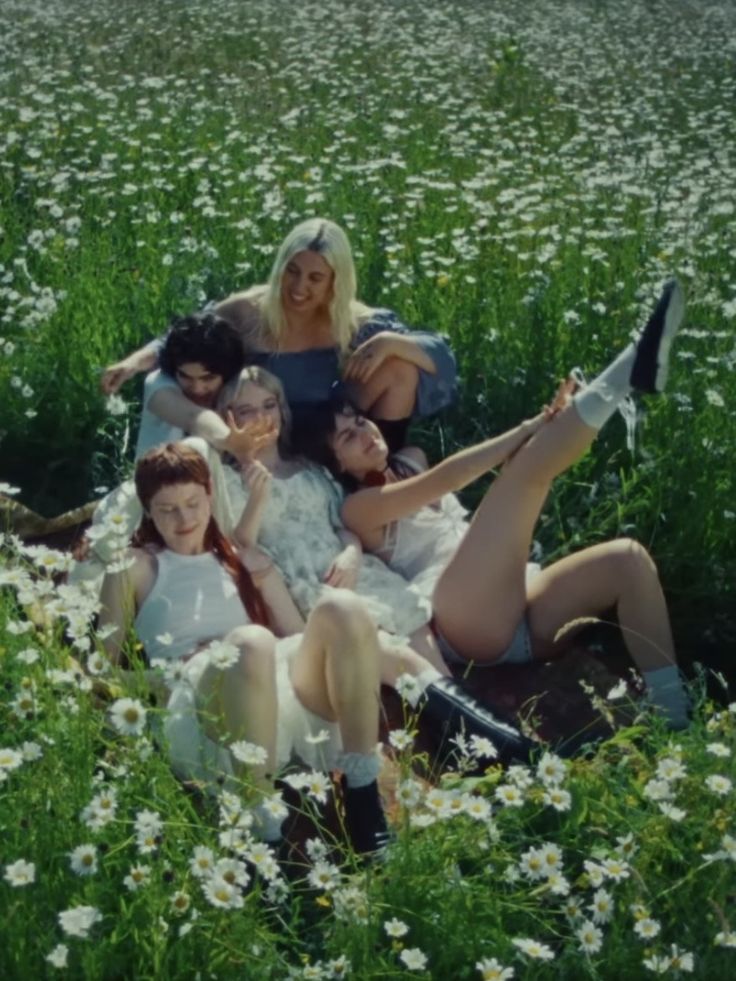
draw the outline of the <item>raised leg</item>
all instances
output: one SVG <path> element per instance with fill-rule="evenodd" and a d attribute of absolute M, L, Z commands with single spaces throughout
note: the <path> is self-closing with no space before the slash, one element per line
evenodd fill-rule
<path fill-rule="evenodd" d="M 355 385 L 351 391 L 351 395 L 360 409 L 378 420 L 401 420 L 412 415 L 415 406 L 419 375 L 419 369 L 409 362 L 394 357 L 387 358 L 365 383 Z"/>
<path fill-rule="evenodd" d="M 583 423 L 573 405 L 569 405 L 534 435 L 514 456 L 488 490 L 455 554 L 438 581 L 433 598 L 435 619 L 439 629 L 460 655 L 481 662 L 493 661 L 502 654 L 510 642 L 527 605 L 525 571 L 533 531 L 553 479 L 573 463 L 589 446 L 598 431 Z"/>

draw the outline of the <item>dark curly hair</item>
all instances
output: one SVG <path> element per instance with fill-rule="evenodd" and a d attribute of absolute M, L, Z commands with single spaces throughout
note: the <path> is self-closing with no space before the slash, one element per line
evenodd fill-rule
<path fill-rule="evenodd" d="M 212 313 L 197 312 L 187 316 L 175 318 L 170 325 L 159 358 L 160 369 L 173 378 L 181 366 L 188 363 L 199 363 L 211 373 L 220 376 L 226 382 L 242 369 L 245 359 L 241 339 L 235 329 L 224 319 Z"/>

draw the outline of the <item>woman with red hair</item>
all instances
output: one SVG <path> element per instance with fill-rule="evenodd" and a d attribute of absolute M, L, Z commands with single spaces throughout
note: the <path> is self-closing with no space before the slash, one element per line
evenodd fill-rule
<path fill-rule="evenodd" d="M 256 808 L 256 829 L 266 841 L 280 838 L 282 814 L 269 803 L 274 771 L 295 756 L 314 768 L 341 770 L 346 775 L 345 808 L 347 829 L 356 852 L 373 852 L 387 829 L 376 780 L 380 763 L 375 751 L 378 737 L 379 646 L 376 630 L 357 597 L 340 589 L 313 610 L 302 633 L 277 641 L 271 629 L 289 634 L 298 615 L 277 571 L 259 554 L 249 572 L 212 517 L 211 473 L 202 455 L 183 443 L 170 443 L 147 452 L 138 462 L 134 482 L 145 513 L 126 569 L 107 573 L 103 589 L 102 625 L 113 627 L 104 644 L 115 661 L 119 661 L 127 629 L 134 616 L 135 630 L 151 662 L 165 662 L 170 668 L 164 729 L 174 770 L 182 777 L 206 780 L 225 776 L 231 780 L 245 777 L 243 758 L 249 759 L 248 774 L 263 797 Z"/>

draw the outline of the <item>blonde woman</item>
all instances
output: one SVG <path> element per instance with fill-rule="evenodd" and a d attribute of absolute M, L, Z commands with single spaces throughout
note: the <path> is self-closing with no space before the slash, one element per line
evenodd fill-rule
<path fill-rule="evenodd" d="M 453 401 L 456 388 L 455 359 L 445 340 L 436 334 L 408 329 L 393 312 L 369 307 L 357 299 L 355 267 L 348 238 L 340 226 L 327 219 L 315 218 L 300 223 L 286 237 L 279 249 L 268 282 L 230 296 L 216 306 L 216 313 L 229 321 L 242 337 L 247 359 L 273 372 L 281 381 L 292 408 L 327 401 L 334 383 L 343 380 L 353 401 L 380 424 L 390 444 L 399 448 L 411 417 L 429 415 Z M 104 392 L 113 392 L 137 372 L 154 368 L 158 357 L 158 341 L 137 351 L 105 371 L 101 382 Z"/>

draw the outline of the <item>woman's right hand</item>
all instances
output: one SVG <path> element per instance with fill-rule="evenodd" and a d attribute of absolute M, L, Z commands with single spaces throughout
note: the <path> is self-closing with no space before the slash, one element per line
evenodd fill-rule
<path fill-rule="evenodd" d="M 100 379 L 100 387 L 103 392 L 108 395 L 117 393 L 123 384 L 135 376 L 141 369 L 130 363 L 128 358 L 105 368 Z"/>
<path fill-rule="evenodd" d="M 260 462 L 255 459 L 246 463 L 242 467 L 241 472 L 243 483 L 248 489 L 250 497 L 258 499 L 264 498 L 268 493 L 270 489 L 272 478 L 271 472 Z"/>
<path fill-rule="evenodd" d="M 272 421 L 265 420 L 238 426 L 232 411 L 228 410 L 225 420 L 229 428 L 230 432 L 221 449 L 230 453 L 242 464 L 250 463 L 256 457 L 260 450 L 273 443 L 274 439 L 277 435 L 276 427 Z"/>

